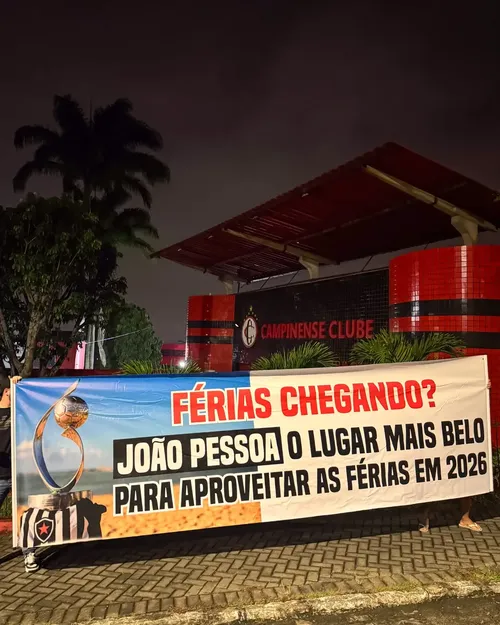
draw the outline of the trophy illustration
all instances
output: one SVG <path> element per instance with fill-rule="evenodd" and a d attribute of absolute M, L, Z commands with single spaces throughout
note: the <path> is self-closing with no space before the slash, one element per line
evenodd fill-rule
<path fill-rule="evenodd" d="M 49 490 L 49 494 L 30 495 L 28 499 L 28 507 L 33 508 L 41 508 L 47 510 L 64 510 L 83 498 L 92 500 L 92 491 L 72 491 L 83 474 L 84 466 L 84 450 L 82 440 L 77 430 L 87 421 L 89 411 L 87 403 L 79 397 L 72 395 L 78 385 L 79 381 L 75 381 L 66 391 L 45 413 L 36 426 L 33 442 L 33 457 L 41 479 Z M 63 430 L 61 435 L 76 444 L 80 452 L 80 464 L 73 476 L 67 483 L 61 486 L 53 479 L 47 467 L 43 453 L 43 435 L 49 418 L 53 411 L 55 421 Z"/>

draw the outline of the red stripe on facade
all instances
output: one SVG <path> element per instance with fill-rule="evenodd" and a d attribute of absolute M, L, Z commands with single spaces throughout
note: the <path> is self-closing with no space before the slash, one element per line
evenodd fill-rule
<path fill-rule="evenodd" d="M 392 319 L 389 320 L 389 328 L 391 332 L 454 332 L 458 333 L 479 332 L 500 332 L 500 317 L 480 316 L 428 316 L 424 317 L 407 317 Z"/>
<path fill-rule="evenodd" d="M 390 305 L 412 301 L 455 299 L 500 299 L 500 246 L 486 245 L 482 246 L 462 246 L 424 250 L 403 255 L 390 261 Z"/>
<path fill-rule="evenodd" d="M 207 320 L 234 321 L 235 295 L 203 295 L 201 296 L 193 296 L 189 298 L 188 305 L 188 321 Z"/>
<path fill-rule="evenodd" d="M 233 328 L 187 328 L 188 339 L 187 346 L 187 358 L 197 363 L 204 370 L 213 370 L 219 372 L 228 372 L 232 370 L 233 347 L 232 342 L 224 344 L 216 343 L 210 344 L 189 342 L 189 337 L 225 337 L 232 339 L 234 332 Z M 188 307 L 188 321 L 205 321 L 209 322 L 224 321 L 234 321 L 235 299 L 233 295 L 193 296 L 189 298 Z"/>

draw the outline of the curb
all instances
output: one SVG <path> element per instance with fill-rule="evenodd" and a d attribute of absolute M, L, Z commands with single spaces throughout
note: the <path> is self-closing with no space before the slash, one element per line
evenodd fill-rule
<path fill-rule="evenodd" d="M 218 610 L 213 609 L 163 613 L 152 616 L 142 615 L 112 618 L 105 619 L 117 624 L 130 625 L 137 623 L 144 625 L 207 625 L 227 625 L 239 623 L 274 621 L 315 616 L 325 616 L 357 610 L 420 604 L 429 601 L 452 597 L 457 598 L 491 595 L 500 595 L 500 582 L 485 584 L 458 581 L 445 584 L 433 584 L 410 591 L 382 591 L 371 593 L 357 593 L 307 598 L 253 605 L 245 607 L 231 607 Z M 104 622 L 92 620 L 92 623 Z"/>

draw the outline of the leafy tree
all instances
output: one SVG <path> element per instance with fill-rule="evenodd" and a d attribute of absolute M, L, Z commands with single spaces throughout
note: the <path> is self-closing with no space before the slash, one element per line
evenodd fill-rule
<path fill-rule="evenodd" d="M 271 354 L 267 357 L 258 358 L 252 365 L 252 370 L 275 370 L 298 369 L 332 367 L 339 365 L 338 360 L 327 345 L 317 342 L 311 341 L 300 345 L 287 351 L 277 352 Z"/>
<path fill-rule="evenodd" d="M 88 205 L 91 197 L 96 198 L 117 191 L 128 196 L 140 195 L 145 206 L 150 207 L 152 200 L 149 185 L 169 180 L 169 168 L 153 155 L 137 148 L 159 151 L 163 146 L 161 135 L 132 114 L 133 108 L 130 101 L 122 98 L 107 106 L 101 107 L 86 115 L 81 107 L 70 95 L 53 97 L 53 115 L 59 130 L 40 125 L 28 125 L 20 127 L 15 133 L 14 142 L 16 148 L 24 148 L 32 145 L 37 146 L 32 159 L 20 168 L 13 180 L 14 190 L 24 192 L 28 180 L 36 174 L 61 176 L 64 191 Z"/>
<path fill-rule="evenodd" d="M 351 350 L 350 358 L 351 364 L 376 364 L 423 361 L 433 356 L 443 354 L 453 357 L 461 356 L 465 347 L 464 343 L 457 335 L 446 333 L 428 333 L 419 338 L 408 338 L 402 333 L 391 333 L 386 330 L 382 330 L 371 339 L 364 339 L 357 342 Z"/>
<path fill-rule="evenodd" d="M 184 366 L 161 364 L 156 361 L 136 361 L 138 360 L 125 363 L 122 368 L 122 373 L 129 375 L 141 375 L 164 374 L 185 374 L 200 373 L 201 369 L 196 362 L 187 361 Z"/>
<path fill-rule="evenodd" d="M 156 334 L 152 323 L 145 309 L 129 303 L 125 303 L 120 307 L 115 309 L 112 313 L 106 326 L 106 339 L 112 339 L 104 342 L 108 362 L 107 366 L 112 369 L 119 369 L 123 363 L 133 360 L 156 361 L 161 362 L 161 340 Z"/>
<path fill-rule="evenodd" d="M 31 374 L 35 358 L 40 359 L 42 374 L 55 373 L 67 354 L 69 348 L 82 339 L 82 332 L 85 326 L 96 321 L 120 303 L 126 288 L 125 279 L 116 277 L 117 255 L 115 248 L 101 241 L 102 231 L 97 216 L 82 209 L 82 205 L 65 197 L 45 199 L 32 194 L 15 208 L 0 208 L 0 354 L 9 361 L 12 371 L 26 377 Z M 70 330 L 63 335 L 59 330 L 64 327 Z"/>

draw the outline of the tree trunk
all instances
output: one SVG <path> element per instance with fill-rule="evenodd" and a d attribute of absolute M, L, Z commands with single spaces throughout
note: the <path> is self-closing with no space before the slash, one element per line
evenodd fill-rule
<path fill-rule="evenodd" d="M 20 375 L 23 377 L 30 377 L 32 374 L 39 333 L 42 326 L 42 319 L 38 313 L 33 313 L 30 319 L 27 335 L 26 344 L 25 357 L 21 368 Z"/>
<path fill-rule="evenodd" d="M 83 196 L 83 205 L 84 209 L 88 211 L 90 213 L 92 210 L 92 203 L 91 205 L 92 197 L 92 187 L 88 181 L 84 179 Z"/>
<path fill-rule="evenodd" d="M 98 348 L 99 356 L 102 366 L 102 368 L 107 369 L 107 357 L 104 346 L 105 329 L 99 325 L 97 327 L 97 344 Z"/>
<path fill-rule="evenodd" d="M 21 364 L 17 356 L 15 346 L 13 343 L 7 323 L 2 309 L 0 309 L 0 334 L 3 338 L 3 341 L 8 354 L 10 366 L 11 366 L 11 373 L 15 374 L 19 372 L 21 368 Z"/>

